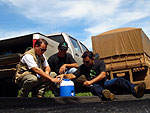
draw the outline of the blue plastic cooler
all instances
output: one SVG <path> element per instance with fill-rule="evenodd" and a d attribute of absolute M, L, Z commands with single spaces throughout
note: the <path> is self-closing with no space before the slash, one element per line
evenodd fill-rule
<path fill-rule="evenodd" d="M 73 81 L 72 81 L 68 79 L 63 79 L 61 83 L 60 84 L 60 96 L 64 97 L 65 96 L 75 96 L 74 84 Z"/>

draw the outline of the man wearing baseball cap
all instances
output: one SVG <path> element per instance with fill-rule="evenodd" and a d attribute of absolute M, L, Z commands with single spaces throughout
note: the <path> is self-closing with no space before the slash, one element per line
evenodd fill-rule
<path fill-rule="evenodd" d="M 58 46 L 58 53 L 55 54 L 50 57 L 49 56 L 48 62 L 51 69 L 51 72 L 55 72 L 57 74 L 55 75 L 66 74 L 73 73 L 78 69 L 76 69 L 78 66 L 77 62 L 76 62 L 70 53 L 67 53 L 68 47 L 68 46 L 67 42 L 63 41 L 64 42 L 60 42 Z M 55 89 L 57 93 L 55 95 L 55 91 L 54 94 L 55 96 L 59 96 L 59 89 Z"/>

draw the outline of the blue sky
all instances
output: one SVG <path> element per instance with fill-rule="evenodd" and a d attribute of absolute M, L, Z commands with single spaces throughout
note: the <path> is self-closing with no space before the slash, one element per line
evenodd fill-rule
<path fill-rule="evenodd" d="M 150 0 L 37 0 L 0 0 L 0 40 L 7 38 L 24 35 L 32 33 L 39 32 L 46 35 L 47 34 L 60 32 L 64 32 L 76 38 L 86 45 L 91 51 L 92 49 L 91 36 L 94 36 L 112 29 L 127 27 L 133 27 L 142 28 L 148 37 L 150 37 Z"/>

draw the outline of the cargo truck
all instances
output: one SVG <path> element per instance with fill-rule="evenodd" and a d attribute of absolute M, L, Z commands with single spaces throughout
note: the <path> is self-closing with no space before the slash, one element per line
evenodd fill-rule
<path fill-rule="evenodd" d="M 64 41 L 66 41 L 68 44 L 69 49 L 68 49 L 67 53 L 68 52 L 72 55 L 79 65 L 83 62 L 82 61 L 81 55 L 82 55 L 84 51 L 88 50 L 86 47 L 86 46 L 76 39 L 65 33 L 58 33 L 46 35 L 44 35 L 40 33 L 32 33 L 34 34 L 30 34 L 22 36 L 11 38 L 3 40 L 0 40 L 0 92 L 0 97 L 16 97 L 18 94 L 19 87 L 15 84 L 13 80 L 15 76 L 16 68 L 17 64 L 18 64 L 23 53 L 28 49 L 33 47 L 36 40 L 40 38 L 47 40 L 48 44 L 47 49 L 48 50 L 44 53 L 47 59 L 53 54 L 57 52 L 58 52 L 58 46 L 59 42 Z M 79 81 L 85 78 L 83 77 L 82 77 L 78 79 Z"/>
<path fill-rule="evenodd" d="M 122 77 L 128 80 L 135 85 L 142 82 L 145 82 L 147 91 L 149 91 L 150 87 L 150 41 L 146 34 L 145 34 L 141 28 L 118 28 L 120 29 L 116 29 L 102 33 L 96 36 L 92 36 L 92 43 L 93 51 L 94 53 L 98 53 L 100 57 L 100 59 L 104 60 L 106 67 L 108 78 L 108 79 L 112 79 L 118 77 Z"/>

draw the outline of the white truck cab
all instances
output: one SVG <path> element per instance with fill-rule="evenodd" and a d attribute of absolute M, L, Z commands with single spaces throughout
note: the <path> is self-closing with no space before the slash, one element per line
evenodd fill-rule
<path fill-rule="evenodd" d="M 58 47 L 58 45 L 61 41 L 66 41 L 68 44 L 69 49 L 68 49 L 67 53 L 68 51 L 71 55 L 72 53 L 73 58 L 76 60 L 79 65 L 82 64 L 82 59 L 81 57 L 84 51 L 88 50 L 85 45 L 84 45 L 79 41 L 76 39 L 65 33 L 54 33 L 56 34 L 52 34 L 46 35 L 47 37 L 48 38 L 52 40 L 53 40 L 58 43 L 58 44 L 54 43 L 57 45 L 55 46 Z M 48 51 L 44 54 L 49 54 L 50 52 Z M 56 53 L 58 50 L 56 47 Z M 48 56 L 50 55 L 45 55 Z"/>

